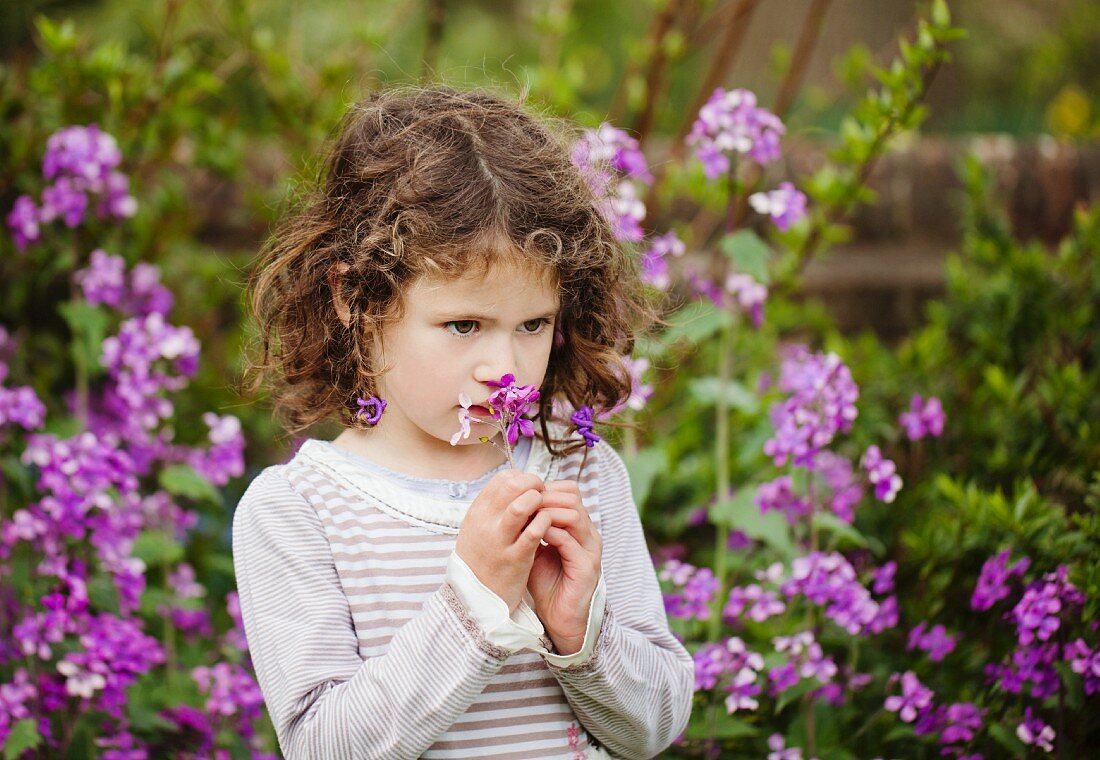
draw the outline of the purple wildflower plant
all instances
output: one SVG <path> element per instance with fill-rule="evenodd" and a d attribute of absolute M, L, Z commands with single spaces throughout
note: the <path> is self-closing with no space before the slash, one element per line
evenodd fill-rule
<path fill-rule="evenodd" d="M 707 178 L 715 179 L 729 173 L 731 156 L 745 156 L 763 166 L 777 159 L 780 155 L 779 140 L 786 130 L 781 120 L 769 111 L 758 107 L 755 95 L 751 91 L 740 89 L 728 91 L 718 88 L 700 110 L 686 141 L 702 164 Z"/>
<path fill-rule="evenodd" d="M 756 710 L 759 706 L 757 698 L 762 691 L 757 675 L 765 669 L 762 655 L 749 650 L 742 639 L 732 636 L 721 642 L 708 642 L 692 655 L 695 666 L 695 691 L 704 691 L 720 688 L 727 692 L 725 702 L 727 713 Z"/>
<path fill-rule="evenodd" d="M 670 559 L 661 568 L 658 574 L 658 580 L 666 582 L 670 589 L 663 594 L 666 612 L 670 616 L 675 618 L 705 620 L 711 616 L 711 605 L 720 585 L 710 568 L 694 566 L 676 559 Z"/>
<path fill-rule="evenodd" d="M 641 272 L 643 281 L 661 290 L 667 290 L 670 286 L 668 257 L 682 257 L 687 249 L 675 232 L 670 231 L 662 235 L 652 237 L 647 248 L 641 258 Z"/>
<path fill-rule="evenodd" d="M 572 149 L 571 158 L 598 200 L 600 211 L 611 225 L 614 236 L 621 241 L 640 242 L 644 236 L 641 224 L 646 215 L 645 205 L 639 196 L 637 184 L 649 185 L 653 180 L 637 140 L 607 123 L 594 130 L 588 128 Z"/>
<path fill-rule="evenodd" d="M 1049 753 L 1053 752 L 1056 733 L 1052 727 L 1033 715 L 1031 707 L 1026 707 L 1024 719 L 1016 728 L 1016 736 L 1026 745 L 1037 747 Z"/>
<path fill-rule="evenodd" d="M 528 417 L 533 406 L 540 399 L 540 393 L 534 385 L 516 385 L 514 374 L 508 373 L 496 381 L 488 381 L 488 385 L 497 388 L 489 397 L 487 401 L 489 412 L 502 436 L 502 444 L 498 446 L 489 436 L 481 436 L 479 440 L 502 449 L 506 455 L 509 466 L 513 466 L 512 449 L 521 435 L 529 437 L 534 436 L 534 422 Z M 495 425 L 475 417 L 469 412 L 473 401 L 464 393 L 460 393 L 459 429 L 450 440 L 451 445 L 457 445 L 460 440 L 470 437 L 470 423 Z"/>
<path fill-rule="evenodd" d="M 1033 582 L 1026 588 L 1022 597 L 1012 611 L 1012 617 L 1016 621 L 1019 643 L 1026 647 L 1036 641 L 1047 641 L 1061 627 L 1063 610 L 1081 605 L 1085 599 L 1084 595 L 1071 583 L 1067 580 L 1068 567 L 1060 564 L 1054 572 L 1045 574 L 1041 580 Z"/>
<path fill-rule="evenodd" d="M 901 680 L 901 694 L 888 696 L 884 703 L 885 709 L 898 714 L 902 721 L 909 723 L 914 722 L 920 713 L 930 706 L 934 695 L 931 689 L 924 686 L 912 671 L 907 671 L 903 674 L 895 674 L 890 678 L 891 683 Z"/>
<path fill-rule="evenodd" d="M 929 659 L 934 662 L 939 662 L 949 653 L 955 649 L 957 638 L 946 633 L 944 626 L 937 624 L 928 629 L 926 622 L 922 621 L 910 631 L 908 639 L 907 650 L 911 651 L 917 649 L 927 652 Z"/>
<path fill-rule="evenodd" d="M 874 486 L 875 497 L 886 503 L 892 503 L 895 499 L 903 484 L 901 477 L 896 474 L 896 466 L 894 462 L 883 457 L 881 451 L 877 445 L 870 445 L 859 462 L 868 473 L 868 479 Z"/>
<path fill-rule="evenodd" d="M 793 225 L 805 218 L 807 199 L 804 193 L 796 189 L 792 183 L 784 181 L 780 183 L 777 189 L 771 191 L 754 193 L 749 198 L 749 202 L 754 210 L 771 218 L 778 229 L 785 232 Z"/>
<path fill-rule="evenodd" d="M 28 195 L 21 195 L 16 201 L 6 220 L 17 248 L 21 250 L 41 239 L 42 226 L 60 220 L 69 228 L 79 227 L 84 221 L 94 198 L 97 202 L 94 209 L 99 218 L 126 218 L 136 214 L 137 202 L 129 191 L 129 178 L 117 170 L 122 158 L 115 138 L 99 130 L 97 125 L 71 126 L 57 131 L 48 140 L 42 166 L 42 177 L 51 182 L 42 191 L 39 205 Z"/>
<path fill-rule="evenodd" d="M 836 354 L 811 353 L 805 346 L 795 345 L 788 349 L 781 367 L 779 389 L 790 395 L 783 401 L 774 405 L 770 412 L 776 435 L 765 442 L 764 451 L 780 467 L 790 459 L 795 467 L 806 467 L 812 464 L 816 455 L 830 443 L 838 433 L 849 430 L 858 413 L 855 405 L 859 392 L 848 369 Z"/>
<path fill-rule="evenodd" d="M 975 588 L 971 598 L 971 608 L 979 611 L 988 610 L 999 601 L 1009 596 L 1008 580 L 1015 576 L 1022 577 L 1031 564 L 1031 559 L 1025 556 L 1009 567 L 1010 549 L 1004 549 L 996 555 L 986 560 L 982 568 Z"/>
<path fill-rule="evenodd" d="M 942 435 L 946 419 L 940 400 L 935 397 L 930 397 L 925 401 L 920 394 L 914 394 L 911 399 L 909 410 L 899 415 L 899 423 L 905 429 L 907 437 L 914 441 L 919 440 L 927 436 L 938 437 Z"/>

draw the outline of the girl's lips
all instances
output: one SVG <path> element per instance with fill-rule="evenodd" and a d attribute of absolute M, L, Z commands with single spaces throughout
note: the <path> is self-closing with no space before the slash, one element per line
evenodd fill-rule
<path fill-rule="evenodd" d="M 488 408 L 484 406 L 480 405 L 473 405 L 468 408 L 470 413 L 479 416 L 490 416 L 490 412 Z"/>

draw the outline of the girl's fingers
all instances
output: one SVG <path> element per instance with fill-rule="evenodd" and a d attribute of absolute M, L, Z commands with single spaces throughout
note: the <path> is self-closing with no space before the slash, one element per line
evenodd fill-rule
<path fill-rule="evenodd" d="M 545 536 L 548 531 L 551 527 L 551 516 L 540 512 L 530 522 L 517 539 L 516 544 L 522 546 L 524 550 L 533 553 Z"/>
<path fill-rule="evenodd" d="M 499 523 L 508 543 L 513 543 L 526 525 L 533 514 L 540 508 L 542 503 L 541 494 L 537 491 L 529 490 L 522 493 L 510 502 L 501 515 Z"/>
<path fill-rule="evenodd" d="M 592 562 L 592 557 L 576 539 L 568 531 L 551 525 L 545 532 L 543 539 L 550 545 L 557 549 L 564 562 L 582 567 Z"/>

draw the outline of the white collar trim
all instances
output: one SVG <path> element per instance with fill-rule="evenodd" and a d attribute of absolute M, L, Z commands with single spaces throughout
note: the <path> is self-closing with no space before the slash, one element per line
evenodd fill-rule
<path fill-rule="evenodd" d="M 443 499 L 410 490 L 399 483 L 373 475 L 337 450 L 321 441 L 311 439 L 303 443 L 296 456 L 329 475 L 347 484 L 368 498 L 373 505 L 386 514 L 407 523 L 437 533 L 456 535 L 472 500 Z M 558 471 L 558 463 L 541 440 L 537 437 L 532 440 L 530 451 L 524 471 L 534 474 L 544 481 L 552 480 Z M 551 425 L 551 436 L 559 432 Z"/>

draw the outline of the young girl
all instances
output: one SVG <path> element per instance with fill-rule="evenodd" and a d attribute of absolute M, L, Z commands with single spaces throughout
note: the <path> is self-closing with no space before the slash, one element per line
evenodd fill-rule
<path fill-rule="evenodd" d="M 285 755 L 292 758 L 537 757 L 565 758 L 648 757 L 661 753 L 685 727 L 693 694 L 693 661 L 670 631 L 623 462 L 605 442 L 591 447 L 567 425 L 569 412 L 586 404 L 601 412 L 622 404 L 631 388 L 621 357 L 632 349 L 634 327 L 649 313 L 635 273 L 561 141 L 517 105 L 489 94 L 434 88 L 379 94 L 353 107 L 341 126 L 315 195 L 273 238 L 251 287 L 263 348 L 257 365 L 291 431 L 339 418 L 345 430 L 331 442 L 309 438 L 287 464 L 266 468 L 251 484 L 233 516 L 233 550 L 243 619 L 256 674 Z M 540 390 L 533 437 L 519 436 L 508 467 L 506 445 L 487 406 L 506 378 Z"/>

